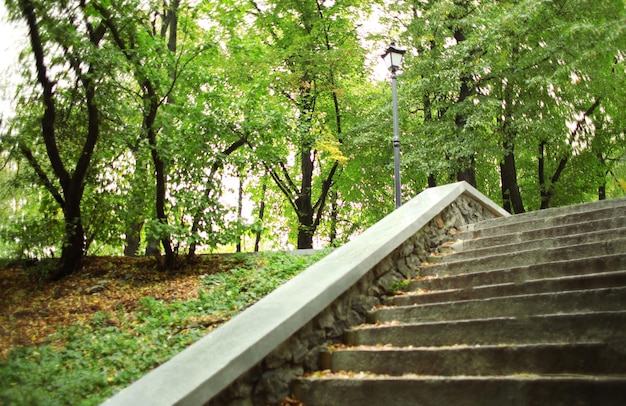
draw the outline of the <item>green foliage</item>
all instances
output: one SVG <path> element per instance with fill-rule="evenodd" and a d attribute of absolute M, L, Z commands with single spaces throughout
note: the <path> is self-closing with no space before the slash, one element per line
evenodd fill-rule
<path fill-rule="evenodd" d="M 502 1 L 482 0 L 477 2 L 460 1 L 420 2 L 408 5 L 394 4 L 389 8 L 403 17 L 395 20 L 402 32 L 401 41 L 409 48 L 400 81 L 401 107 L 404 172 L 423 179 L 426 172 L 435 175 L 439 184 L 454 180 L 454 175 L 471 156 L 474 160 L 478 187 L 498 202 L 500 196 L 499 166 L 506 151 L 513 151 L 517 164 L 517 181 L 527 208 L 536 209 L 545 204 L 552 205 L 569 204 L 592 198 L 606 178 L 610 165 L 624 155 L 624 97 L 616 97 L 617 84 L 625 80 L 624 55 L 626 9 L 621 0 L 597 2 L 587 0 L 538 2 L 530 0 Z M 544 163 L 543 176 L 538 171 L 538 159 Z M 538 154 L 539 144 L 543 144 L 543 154 Z M 599 107 L 589 110 L 599 100 Z"/>
<path fill-rule="evenodd" d="M 408 49 L 398 82 L 403 197 L 408 199 L 427 187 L 429 176 L 441 184 L 456 180 L 457 172 L 473 167 L 479 189 L 498 202 L 502 198 L 500 165 L 507 151 L 514 153 L 519 187 L 526 210 L 539 209 L 549 193 L 551 206 L 593 199 L 606 183 L 607 197 L 622 196 L 620 167 L 626 152 L 626 108 L 622 94 L 626 84 L 626 19 L 623 1 L 458 0 L 403 2 L 352 0 L 339 2 L 263 1 L 179 2 L 176 51 L 170 50 L 160 2 L 131 0 L 91 1 L 46 2 L 33 0 L 37 10 L 48 15 L 40 25 L 54 76 L 62 161 L 70 168 L 81 152 L 80 139 L 87 129 L 85 100 L 62 54 L 52 52 L 53 44 L 66 44 L 81 60 L 82 68 L 93 67 L 99 79 L 97 90 L 101 134 L 85 184 L 82 209 L 88 253 L 119 253 L 132 234 L 141 239 L 140 253 L 150 238 L 170 239 L 175 250 L 214 250 L 237 243 L 241 237 L 262 228 L 265 248 L 293 246 L 300 229 L 315 230 L 316 244 L 342 244 L 393 209 L 393 169 L 391 93 L 389 83 L 370 76 L 369 66 L 391 39 Z M 16 95 L 17 114 L 0 136 L 1 157 L 9 162 L 0 171 L 0 202 L 0 249 L 3 254 L 38 257 L 49 256 L 62 249 L 63 227 L 59 207 L 37 175 L 19 149 L 19 141 L 27 145 L 56 190 L 59 186 L 40 139 L 41 93 L 31 69 L 22 69 L 24 80 Z M 156 182 L 153 152 L 164 161 L 165 217 L 156 221 Z M 243 178 L 246 198 L 255 211 L 240 219 L 227 183 Z M 87 40 L 81 12 L 96 26 L 107 18 L 101 9 L 114 11 L 97 48 Z M 156 135 L 152 145 L 147 138 L 145 81 L 152 83 L 158 107 L 152 128 Z M 6 1 L 14 19 L 22 18 L 17 1 Z M 378 17 L 381 28 L 372 30 L 365 26 Z M 303 224 L 306 210 L 315 217 L 313 224 Z M 264 205 L 264 222 L 252 220 Z M 596 110 L 583 115 L 599 99 Z M 540 180 L 539 159 L 545 166 Z M 374 32 L 391 33 L 388 38 Z"/>
<path fill-rule="evenodd" d="M 408 286 L 410 282 L 409 280 L 404 280 L 400 281 L 397 281 L 393 283 L 389 289 L 391 293 L 397 293 L 405 290 Z"/>
<path fill-rule="evenodd" d="M 120 311 L 119 317 L 98 311 L 87 324 L 77 324 L 58 332 L 65 343 L 62 348 L 53 348 L 49 345 L 15 349 L 5 361 L 0 361 L 0 405 L 96 405 L 205 335 L 208 327 L 219 324 L 246 308 L 291 278 L 326 254 L 322 252 L 311 256 L 301 256 L 278 252 L 255 256 L 243 255 L 233 256 L 232 262 L 240 265 L 230 271 L 204 276 L 198 299 L 168 303 L 151 297 L 143 297 L 129 316 Z"/>

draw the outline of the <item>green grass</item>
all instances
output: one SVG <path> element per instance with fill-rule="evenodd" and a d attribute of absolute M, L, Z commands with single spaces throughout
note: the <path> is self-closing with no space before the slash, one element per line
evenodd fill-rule
<path fill-rule="evenodd" d="M 0 405 L 94 405 L 100 403 L 150 370 L 164 362 L 206 334 L 208 326 L 218 324 L 243 310 L 327 254 L 323 252 L 312 256 L 299 256 L 282 253 L 263 254 L 230 271 L 204 276 L 198 299 L 168 303 L 149 297 L 142 298 L 136 310 L 128 315 L 121 311 L 116 315 L 99 312 L 87 324 L 77 324 L 58 332 L 66 343 L 62 348 L 53 348 L 49 345 L 19 348 L 11 352 L 6 360 L 0 362 Z"/>

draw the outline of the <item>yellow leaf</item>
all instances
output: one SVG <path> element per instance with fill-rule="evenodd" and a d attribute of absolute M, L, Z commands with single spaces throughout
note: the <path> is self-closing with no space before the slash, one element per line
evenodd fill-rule
<path fill-rule="evenodd" d="M 330 131 L 324 131 L 321 138 L 317 140 L 316 145 L 316 149 L 327 152 L 333 160 L 337 161 L 342 164 L 344 164 L 348 161 L 347 157 L 343 155 L 342 151 L 340 149 L 340 142 L 336 140 Z"/>

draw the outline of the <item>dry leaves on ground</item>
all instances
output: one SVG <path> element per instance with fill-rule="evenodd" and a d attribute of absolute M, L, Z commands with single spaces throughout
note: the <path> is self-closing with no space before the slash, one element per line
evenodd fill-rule
<path fill-rule="evenodd" d="M 167 301 L 196 298 L 201 282 L 199 276 L 222 271 L 232 264 L 222 255 L 197 256 L 194 262 L 172 272 L 159 271 L 155 259 L 140 257 L 86 257 L 84 269 L 59 281 L 41 281 L 41 262 L 38 268 L 17 263 L 0 270 L 0 359 L 5 358 L 11 349 L 20 346 L 31 346 L 50 341 L 50 335 L 62 327 L 78 322 L 86 322 L 98 311 L 122 315 L 131 312 L 140 298 L 148 296 Z"/>

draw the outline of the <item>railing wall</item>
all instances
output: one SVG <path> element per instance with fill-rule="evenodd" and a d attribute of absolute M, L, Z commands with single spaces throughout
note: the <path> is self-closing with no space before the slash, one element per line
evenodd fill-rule
<path fill-rule="evenodd" d="M 461 182 L 426 190 L 345 245 L 339 248 L 231 320 L 105 402 L 104 405 L 259 405 L 276 404 L 290 394 L 289 383 L 298 375 L 318 369 L 319 362 L 329 345 L 340 342 L 345 329 L 364 322 L 367 311 L 382 301 L 396 283 L 416 276 L 418 268 L 441 243 L 454 239 L 455 231 L 467 224 L 508 214 L 467 183 Z"/>

